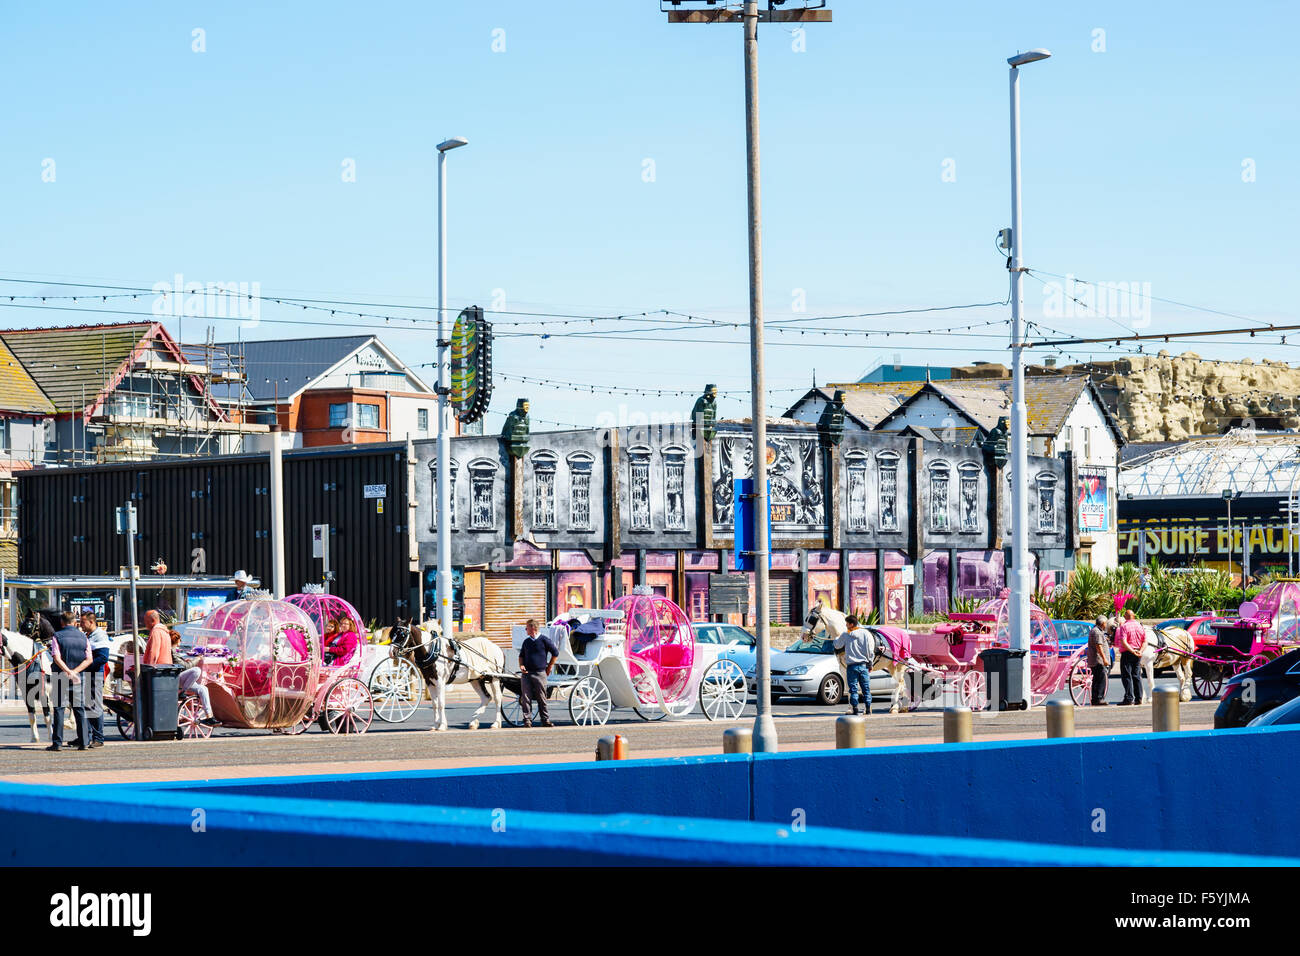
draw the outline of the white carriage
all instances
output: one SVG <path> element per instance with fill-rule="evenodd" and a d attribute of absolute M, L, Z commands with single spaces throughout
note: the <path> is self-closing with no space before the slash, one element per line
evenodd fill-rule
<path fill-rule="evenodd" d="M 632 708 L 644 721 L 686 716 L 699 705 L 707 720 L 736 719 L 742 714 L 746 700 L 746 686 L 742 669 L 735 661 L 724 658 L 708 663 L 696 654 L 693 627 L 683 611 L 670 600 L 659 595 L 636 593 L 617 600 L 609 609 L 571 609 L 538 631 L 551 639 L 559 652 L 554 670 L 548 682 L 548 700 L 567 702 L 570 719 L 578 725 L 604 725 L 615 708 Z M 527 633 L 523 627 L 514 627 L 507 671 L 518 671 L 518 651 Z M 518 696 L 508 698 L 503 713 L 507 721 L 517 726 L 524 719 Z"/>

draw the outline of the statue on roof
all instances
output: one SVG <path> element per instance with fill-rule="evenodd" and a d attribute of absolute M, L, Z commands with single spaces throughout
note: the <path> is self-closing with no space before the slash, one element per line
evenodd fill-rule
<path fill-rule="evenodd" d="M 833 397 L 823 410 L 817 424 L 817 428 L 820 441 L 824 448 L 837 446 L 843 441 L 845 416 L 844 407 L 845 391 L 837 389 L 834 393 Z"/>
<path fill-rule="evenodd" d="M 506 418 L 502 429 L 501 436 L 506 442 L 509 453 L 513 459 L 521 459 L 528 453 L 530 432 L 529 421 L 529 412 L 530 404 L 527 398 L 519 398 L 515 408 Z"/>
<path fill-rule="evenodd" d="M 698 398 L 693 407 L 691 415 L 693 436 L 699 441 L 706 442 L 711 442 L 716 434 L 716 422 L 717 418 L 716 405 L 717 385 L 710 383 L 705 386 L 703 394 Z"/>
<path fill-rule="evenodd" d="M 1000 468 L 1005 466 L 1009 456 L 1009 440 L 1010 428 L 1007 416 L 1001 416 L 997 423 L 980 444 L 983 451 L 992 455 L 996 465 Z"/>

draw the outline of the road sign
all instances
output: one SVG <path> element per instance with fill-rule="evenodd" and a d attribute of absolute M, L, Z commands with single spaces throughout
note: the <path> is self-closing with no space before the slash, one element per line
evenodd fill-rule
<path fill-rule="evenodd" d="M 120 506 L 115 509 L 115 528 L 117 534 L 133 534 L 138 531 L 137 520 L 137 512 L 133 505 L 124 507 Z"/>
<path fill-rule="evenodd" d="M 753 493 L 754 483 L 752 478 L 733 479 L 734 521 L 734 559 L 736 571 L 752 571 L 756 569 L 754 537 L 754 502 Z M 767 526 L 767 540 L 764 545 L 769 568 L 771 549 L 771 516 L 769 511 L 769 520 Z M 770 481 L 768 486 L 770 502 Z"/>

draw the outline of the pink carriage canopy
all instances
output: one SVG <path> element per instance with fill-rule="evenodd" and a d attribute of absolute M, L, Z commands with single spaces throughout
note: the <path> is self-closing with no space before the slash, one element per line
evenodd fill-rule
<path fill-rule="evenodd" d="M 635 657 L 649 665 L 655 674 L 665 702 L 673 702 L 685 699 L 693 693 L 695 683 L 693 669 L 695 654 L 694 630 L 686 613 L 666 596 L 635 592 L 613 601 L 609 608 L 624 611 L 626 636 L 626 652 L 629 657 Z"/>
<path fill-rule="evenodd" d="M 367 631 L 360 615 L 350 603 L 339 597 L 321 592 L 306 592 L 286 596 L 284 600 L 304 611 L 311 619 L 322 639 L 327 630 L 326 624 L 327 620 L 348 619 L 352 624 L 352 631 L 357 636 L 348 652 L 335 660 L 333 666 L 338 667 L 356 663 L 360 661 L 361 645 L 364 641 Z"/>
<path fill-rule="evenodd" d="M 195 635 L 196 647 L 212 649 L 205 662 L 205 673 L 216 716 L 225 723 L 252 728 L 289 727 L 299 722 L 312 702 L 321 667 L 320 639 L 311 618 L 300 607 L 264 597 L 225 603 L 209 614 Z"/>
<path fill-rule="evenodd" d="M 1263 635 L 1265 643 L 1274 644 L 1300 642 L 1300 584 L 1290 580 L 1281 580 L 1269 584 L 1252 599 L 1241 606 L 1239 619 L 1244 623 L 1249 620 L 1261 629 L 1267 629 L 1267 633 Z M 1246 617 L 1251 610 L 1250 604 L 1255 605 L 1253 613 Z"/>
<path fill-rule="evenodd" d="M 1030 680 L 1031 690 L 1036 694 L 1046 695 L 1055 691 L 1058 667 L 1059 645 L 1054 624 L 1043 610 L 1030 600 Z M 982 604 L 975 613 L 992 615 L 996 617 L 995 632 L 997 643 L 1003 646 L 1009 646 L 1010 621 L 1010 596 L 1009 589 L 1004 588 L 996 598 Z"/>

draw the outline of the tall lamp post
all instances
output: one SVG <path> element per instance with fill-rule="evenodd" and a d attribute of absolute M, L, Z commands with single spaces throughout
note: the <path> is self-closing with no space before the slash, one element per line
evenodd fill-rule
<path fill-rule="evenodd" d="M 1047 50 L 1036 49 L 1010 57 L 1010 140 L 1012 209 L 1010 258 L 1012 322 L 1012 385 L 1011 460 L 1013 493 L 1012 514 L 1013 548 L 1010 617 L 1010 646 L 1012 650 L 1029 652 L 1030 647 L 1030 598 L 1033 590 L 1030 578 L 1028 540 L 1028 442 L 1027 415 L 1024 394 L 1022 292 L 1024 270 L 1021 214 L 1019 72 L 1021 66 L 1051 57 Z M 1019 668 L 1023 681 L 1019 697 L 1030 702 L 1030 667 Z"/>
<path fill-rule="evenodd" d="M 439 236 L 437 339 L 438 373 L 436 390 L 438 399 L 437 464 L 437 566 L 435 584 L 438 602 L 437 617 L 442 633 L 448 637 L 453 633 L 450 528 L 451 493 L 449 471 L 451 429 L 448 398 L 450 391 L 450 341 L 447 329 L 446 296 L 446 161 L 449 150 L 468 145 L 464 137 L 452 137 L 438 144 L 438 200 Z"/>

